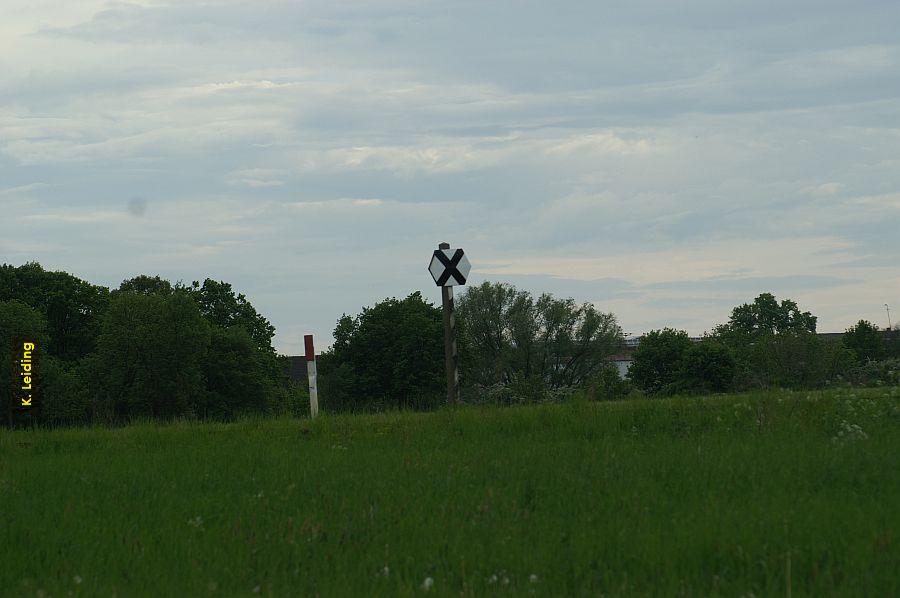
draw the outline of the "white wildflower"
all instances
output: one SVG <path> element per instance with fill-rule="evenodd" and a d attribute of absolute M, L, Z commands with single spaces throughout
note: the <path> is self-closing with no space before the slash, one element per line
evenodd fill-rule
<path fill-rule="evenodd" d="M 434 581 L 432 577 L 426 577 L 421 586 L 422 590 L 428 591 L 433 587 L 434 583 Z"/>

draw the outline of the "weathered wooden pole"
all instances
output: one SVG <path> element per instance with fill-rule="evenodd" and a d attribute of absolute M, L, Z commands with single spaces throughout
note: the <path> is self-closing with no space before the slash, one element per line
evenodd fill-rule
<path fill-rule="evenodd" d="M 447 400 L 451 405 L 460 401 L 459 392 L 458 354 L 457 350 L 453 286 L 465 284 L 471 266 L 462 249 L 458 248 L 451 252 L 449 243 L 441 242 L 433 254 L 428 268 L 436 284 L 441 288 L 444 336 L 445 367 L 447 378 Z"/>
<path fill-rule="evenodd" d="M 453 404 L 459 402 L 459 387 L 458 358 L 455 325 L 453 286 L 441 286 L 443 311 L 445 366 L 447 378 L 447 397 L 448 403 Z M 449 244 L 441 243 L 439 249 L 449 249 Z"/>
<path fill-rule="evenodd" d="M 309 387 L 310 405 L 310 412 L 311 418 L 315 418 L 318 413 L 317 380 L 317 374 L 314 348 L 312 335 L 304 335 L 305 352 L 307 367 Z"/>

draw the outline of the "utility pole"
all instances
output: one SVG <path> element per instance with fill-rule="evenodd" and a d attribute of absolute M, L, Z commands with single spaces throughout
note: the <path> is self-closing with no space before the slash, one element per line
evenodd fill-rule
<path fill-rule="evenodd" d="M 892 324 L 890 314 L 890 310 L 889 306 L 886 302 L 884 305 L 886 309 L 887 313 L 888 321 L 889 325 L 888 327 L 888 331 L 892 331 Z"/>

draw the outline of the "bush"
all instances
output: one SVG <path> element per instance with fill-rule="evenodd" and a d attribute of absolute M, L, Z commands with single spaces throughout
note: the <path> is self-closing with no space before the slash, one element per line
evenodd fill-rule
<path fill-rule="evenodd" d="M 610 364 L 605 367 L 588 382 L 586 389 L 586 396 L 589 400 L 606 401 L 618 400 L 626 398 L 632 391 L 631 385 L 628 381 L 621 378 L 616 367 Z"/>
<path fill-rule="evenodd" d="M 520 291 L 507 284 L 485 282 L 481 285 L 468 288 L 459 300 L 457 315 L 459 324 L 460 357 L 463 370 L 472 382 L 487 387 L 496 383 L 511 384 L 514 377 L 519 376 L 520 381 L 538 375 L 547 389 L 581 386 L 602 368 L 610 356 L 620 349 L 623 341 L 623 333 L 613 314 L 600 312 L 590 303 L 577 304 L 573 299 L 558 299 L 546 293 L 536 299 L 526 291 Z"/>
<path fill-rule="evenodd" d="M 416 292 L 401 300 L 392 297 L 365 309 L 355 319 L 345 315 L 339 320 L 334 333 L 335 341 L 333 348 L 322 358 L 323 394 L 327 392 L 329 405 L 337 405 L 338 409 L 356 411 L 387 407 L 418 409 L 433 408 L 443 401 L 445 386 L 443 343 L 443 324 L 441 310 L 423 299 L 421 293 Z"/>
<path fill-rule="evenodd" d="M 7 423 L 12 424 L 15 419 L 24 423 L 23 417 L 34 417 L 42 407 L 43 400 L 42 391 L 45 380 L 45 371 L 49 337 L 46 318 L 38 311 L 21 302 L 13 300 L 11 301 L 0 301 L 0 411 L 0 417 L 7 419 L 12 418 Z M 18 415 L 13 418 L 13 412 L 7 408 L 12 406 L 12 399 L 10 395 L 18 381 L 13 371 L 13 342 L 17 340 L 36 342 L 36 377 L 39 394 L 34 400 L 33 412 L 29 415 Z"/>
<path fill-rule="evenodd" d="M 857 362 L 862 363 L 880 359 L 885 356 L 885 336 L 883 332 L 866 320 L 860 320 L 857 324 L 846 330 L 842 339 L 843 345 L 853 352 Z"/>
<path fill-rule="evenodd" d="M 691 348 L 692 343 L 686 332 L 672 329 L 667 328 L 660 330 L 654 330 L 643 336 L 639 345 L 634 354 L 632 364 L 629 370 L 628 377 L 637 387 L 650 395 L 670 392 L 674 387 L 679 375 L 685 353 Z"/>
<path fill-rule="evenodd" d="M 210 327 L 202 318 L 195 302 L 184 294 L 168 296 L 115 293 L 112 298 L 102 323 L 97 353 L 92 356 L 89 364 L 91 388 L 105 404 L 105 416 L 120 422 L 142 416 L 166 420 L 179 416 L 201 415 L 206 398 L 203 368 L 210 342 Z"/>
<path fill-rule="evenodd" d="M 734 385 L 737 368 L 736 360 L 731 350 L 723 344 L 710 340 L 706 340 L 689 347 L 683 354 L 680 367 L 671 391 L 683 393 L 697 393 L 726 392 L 732 389 Z"/>
<path fill-rule="evenodd" d="M 853 354 L 840 343 L 824 341 L 815 334 L 807 332 L 793 332 L 760 337 L 756 342 L 746 348 L 743 356 L 751 374 L 751 383 L 755 386 L 791 388 L 797 389 L 808 388 L 821 388 L 839 380 L 839 376 L 847 371 L 855 360 Z"/>
<path fill-rule="evenodd" d="M 900 386 L 900 359 L 889 359 L 880 361 L 870 361 L 862 364 L 858 364 L 848 370 L 844 378 L 848 383 L 857 386 Z"/>
<path fill-rule="evenodd" d="M 268 412 L 281 398 L 273 399 L 276 387 L 285 385 L 276 385 L 275 372 L 280 369 L 274 356 L 258 348 L 257 343 L 243 327 L 238 326 L 226 329 L 211 327 L 208 350 L 203 361 L 203 367 L 207 392 L 200 406 L 202 416 L 220 419 L 230 419 L 242 414 Z"/>
<path fill-rule="evenodd" d="M 275 387 L 271 392 L 271 411 L 276 415 L 282 416 L 303 417 L 308 417 L 310 414 L 310 398 L 308 388 L 305 383 L 299 383 L 287 382 L 286 384 Z"/>
<path fill-rule="evenodd" d="M 74 425 L 85 423 L 92 419 L 94 406 L 83 377 L 83 369 L 79 367 L 53 357 L 48 357 L 43 361 L 40 413 L 40 421 L 51 426 Z"/>

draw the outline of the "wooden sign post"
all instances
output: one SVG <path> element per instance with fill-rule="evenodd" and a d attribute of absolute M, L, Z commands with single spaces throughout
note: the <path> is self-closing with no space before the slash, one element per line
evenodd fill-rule
<path fill-rule="evenodd" d="M 445 366 L 447 378 L 447 401 L 452 404 L 459 402 L 459 385 L 458 358 L 455 325 L 453 285 L 465 285 L 471 266 L 462 249 L 456 249 L 451 251 L 449 243 L 442 242 L 434 252 L 429 266 L 429 270 L 436 284 L 441 287 L 444 328 L 444 340 Z"/>
<path fill-rule="evenodd" d="M 445 367 L 447 378 L 447 397 L 448 403 L 455 403 L 459 401 L 458 374 L 458 356 L 456 339 L 453 286 L 441 286 L 442 296 L 442 304 L 444 328 L 444 339 Z"/>

